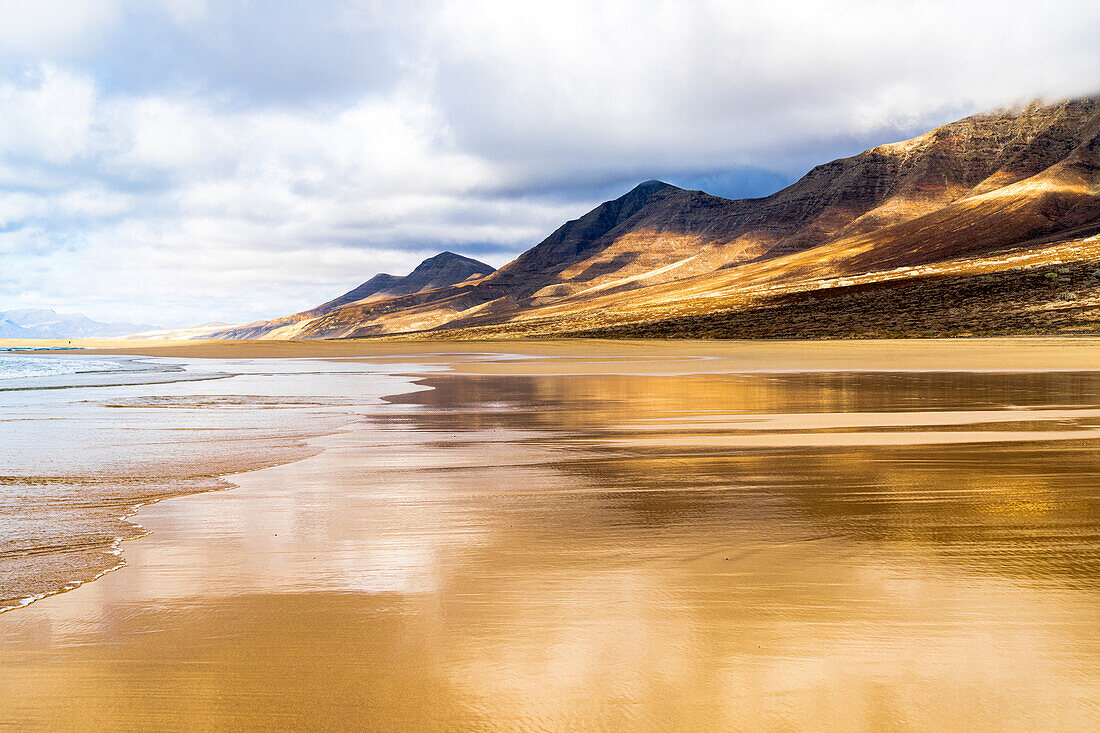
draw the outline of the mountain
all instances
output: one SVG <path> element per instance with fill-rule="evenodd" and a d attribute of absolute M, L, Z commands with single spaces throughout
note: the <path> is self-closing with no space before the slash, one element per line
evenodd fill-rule
<path fill-rule="evenodd" d="M 306 312 L 312 316 L 319 316 L 351 303 L 407 295 L 452 285 L 492 273 L 494 269 L 490 266 L 474 259 L 445 251 L 423 261 L 411 272 L 403 277 L 380 273 L 354 289 L 333 300 Z"/>
<path fill-rule="evenodd" d="M 61 314 L 49 309 L 20 309 L 0 312 L 0 338 L 60 339 L 83 338 L 113 338 L 127 335 L 142 331 L 154 330 L 159 327 L 146 324 L 126 323 L 107 323 L 95 321 L 82 314 Z"/>
<path fill-rule="evenodd" d="M 471 258 L 445 251 L 423 261 L 406 276 L 395 276 L 385 273 L 376 275 L 352 290 L 321 305 L 303 312 L 272 321 L 248 324 L 217 332 L 214 337 L 223 338 L 292 337 L 297 326 L 352 304 L 362 304 L 433 291 L 450 286 L 476 281 L 494 271 L 491 266 Z"/>
<path fill-rule="evenodd" d="M 1100 227 L 1100 97 L 993 111 L 954 122 L 907 141 L 888 144 L 816 167 L 794 184 L 765 198 L 729 200 L 651 180 L 573 220 L 491 275 L 430 290 L 403 294 L 386 286 L 355 302 L 335 300 L 295 321 L 295 338 L 363 337 L 399 333 L 460 337 L 562 334 L 579 335 L 796 335 L 814 327 L 816 335 L 872 333 L 884 322 L 883 304 L 925 315 L 909 323 L 890 314 L 891 333 L 988 332 L 1063 329 L 1090 330 L 1100 324 L 1093 299 Z M 822 331 L 810 317 L 843 302 L 851 316 Z M 1019 283 L 1015 268 L 1054 268 L 1040 282 Z M 818 304 L 802 312 L 784 310 L 801 298 Z M 787 316 L 801 324 L 795 333 L 783 323 Z M 757 321 L 729 314 L 761 313 Z M 940 298 L 942 308 L 930 307 L 928 298 Z"/>
<path fill-rule="evenodd" d="M 0 339 L 22 339 L 35 338 L 30 331 L 5 318 L 0 318 Z"/>

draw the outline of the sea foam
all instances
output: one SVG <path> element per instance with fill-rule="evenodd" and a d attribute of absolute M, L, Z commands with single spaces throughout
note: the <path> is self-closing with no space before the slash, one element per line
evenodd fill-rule
<path fill-rule="evenodd" d="M 125 366 L 118 361 L 40 357 L 8 356 L 0 355 L 0 380 L 21 379 L 91 373 L 116 372 L 124 370 Z"/>

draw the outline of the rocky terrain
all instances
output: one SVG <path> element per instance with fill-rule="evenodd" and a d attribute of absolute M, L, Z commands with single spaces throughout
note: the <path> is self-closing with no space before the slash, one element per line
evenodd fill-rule
<path fill-rule="evenodd" d="M 1096 330 L 1098 249 L 1095 236 L 1100 232 L 1100 97 L 986 113 L 960 120 L 907 141 L 882 146 L 816 167 L 794 185 L 762 199 L 729 200 L 651 180 L 569 222 L 498 271 L 460 268 L 445 276 L 406 280 L 380 275 L 344 296 L 302 314 L 220 333 L 221 338 L 328 338 L 390 335 L 469 338 L 513 335 L 794 337 L 1059 332 Z"/>

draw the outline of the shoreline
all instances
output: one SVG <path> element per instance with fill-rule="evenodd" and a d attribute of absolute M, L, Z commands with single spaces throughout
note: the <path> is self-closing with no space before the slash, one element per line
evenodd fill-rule
<path fill-rule="evenodd" d="M 246 375 L 222 372 L 215 376 L 194 375 L 170 381 L 86 383 L 7 389 L 8 399 L 29 400 L 61 391 L 88 392 L 98 398 L 78 401 L 104 409 L 134 414 L 147 436 L 135 439 L 135 451 L 159 440 L 157 434 L 171 429 L 172 421 L 162 410 L 204 415 L 211 423 L 198 438 L 189 435 L 176 454 L 162 464 L 153 456 L 133 459 L 125 443 L 95 463 L 66 467 L 64 459 L 54 472 L 21 455 L 16 462 L 23 466 L 6 466 L 1 480 L 11 488 L 12 515 L 7 517 L 9 533 L 15 527 L 14 547 L 0 546 L 5 582 L 0 588 L 0 614 L 24 609 L 40 601 L 80 588 L 126 566 L 123 543 L 146 536 L 149 532 L 136 518 L 143 508 L 171 499 L 230 490 L 239 486 L 234 477 L 303 460 L 319 453 L 315 440 L 340 433 L 365 415 L 371 405 L 382 404 L 379 395 L 341 397 L 333 401 L 298 402 L 292 393 L 281 399 L 246 395 L 230 400 L 228 412 L 213 398 L 183 394 L 206 387 L 212 382 L 231 382 Z M 70 410 L 79 403 L 51 397 L 41 403 L 49 421 L 76 421 Z M 20 512 L 43 512 L 42 504 L 59 506 L 58 525 L 37 530 L 33 513 L 21 523 Z M 249 435 L 268 415 L 288 411 L 289 422 L 280 428 L 273 422 L 270 433 L 255 437 Z M 10 422 L 16 437 L 27 423 L 18 415 Z M 163 403 L 148 403 L 151 394 L 172 391 Z M 397 377 L 409 391 L 417 389 L 412 379 Z M 64 532 L 66 521 L 74 527 L 72 535 Z M 186 421 L 178 429 L 189 431 Z M 246 386 L 228 392 L 247 391 Z"/>
<path fill-rule="evenodd" d="M 508 356 L 436 355 L 237 362 L 249 375 L 214 383 L 223 398 L 183 388 L 142 403 L 147 420 L 188 426 L 209 417 L 281 416 L 271 427 L 304 422 L 313 411 L 241 410 L 241 395 L 358 395 L 361 388 L 373 398 L 361 417 L 306 442 L 310 457 L 224 478 L 233 488 L 145 506 L 135 518 L 148 532 L 125 549 L 126 568 L 0 618 L 0 715 L 31 729 L 229 729 L 240 727 L 478 728 L 489 717 L 501 727 L 629 728 L 640 719 L 703 730 L 737 728 L 747 717 L 788 727 L 843 726 L 855 716 L 873 729 L 903 716 L 931 730 L 964 727 L 981 702 L 994 728 L 1079 728 L 1089 718 L 1100 688 L 1081 672 L 1095 668 L 1091 631 L 1095 617 L 1098 439 L 1060 440 L 1071 429 L 1097 429 L 1099 374 L 881 373 L 689 373 L 747 364 L 732 353 L 677 360 L 655 350 L 589 350 L 573 359 L 558 351 Z M 945 443 L 969 434 L 1021 441 Z M 807 447 L 824 435 L 853 445 Z M 846 704 L 821 706 L 825 694 Z M 883 690 L 895 701 L 884 713 Z"/>
<path fill-rule="evenodd" d="M 683 342 L 653 341 L 602 341 L 560 339 L 552 340 L 507 340 L 479 342 L 477 351 L 464 349 L 473 342 L 377 341 L 244 341 L 124 343 L 93 341 L 65 352 L 28 350 L 13 353 L 23 356 L 75 355 L 204 360 L 267 359 L 294 361 L 316 360 L 331 363 L 364 361 L 381 366 L 394 359 L 405 365 L 411 357 L 420 365 L 447 364 L 442 375 L 500 377 L 581 376 L 599 374 L 650 376 L 671 376 L 667 370 L 649 370 L 655 362 L 666 366 L 670 358 L 661 353 L 670 347 L 682 352 Z M 1068 367 L 982 368 L 967 361 L 978 356 L 956 348 L 963 360 L 940 368 L 885 368 L 881 365 L 854 367 L 850 362 L 867 357 L 865 345 L 882 345 L 882 341 L 784 341 L 792 353 L 767 355 L 771 358 L 797 357 L 803 348 L 851 346 L 842 363 L 823 369 L 821 364 L 805 364 L 798 368 L 760 368 L 756 363 L 731 370 L 738 347 L 756 352 L 780 342 L 740 341 L 731 342 L 693 341 L 696 352 L 674 360 L 684 368 L 682 375 L 725 374 L 792 376 L 813 373 L 925 373 L 1018 374 L 1100 371 L 1100 338 L 1091 338 L 1084 344 L 1096 351 L 1071 354 Z M 123 543 L 147 536 L 149 531 L 134 519 L 143 508 L 169 500 L 240 488 L 232 477 L 296 463 L 324 452 L 315 445 L 319 439 L 340 434 L 363 416 L 367 403 L 350 402 L 334 407 L 333 413 L 346 411 L 339 423 L 318 431 L 293 434 L 294 445 L 269 446 L 260 457 L 216 473 L 205 472 L 171 478 L 174 488 L 137 502 L 113 517 L 133 529 L 94 551 L 118 557 L 118 563 L 98 570 L 92 577 L 68 579 L 63 588 L 14 599 L 17 604 L 0 607 L 0 614 L 23 609 L 43 599 L 78 589 L 126 566 Z M 428 371 L 386 370 L 387 376 L 403 380 L 410 389 L 374 396 L 383 405 L 399 404 L 422 389 L 438 389 L 430 380 L 441 373 Z M 1082 338 L 1031 338 L 1060 350 L 1081 343 Z M 215 380 L 232 380 L 237 374 L 220 373 L 215 376 L 193 376 L 173 383 L 198 383 Z M 99 386 L 115 387 L 147 387 L 165 383 L 126 382 Z M 29 390 L 80 389 L 83 384 L 60 387 L 25 388 Z M 572 353 L 567 369 L 560 350 L 567 345 Z M 71 476 L 72 480 L 102 480 L 105 476 Z M 251 405 L 259 410 L 272 405 L 257 400 Z M 1046 357 L 1045 348 L 1029 356 L 1033 359 Z M 1014 337 L 983 340 L 1016 342 Z M 957 339 L 943 339 L 940 344 L 958 344 Z M 907 344 L 907 339 L 887 343 Z M 1095 352 L 1097 358 L 1084 363 Z"/>

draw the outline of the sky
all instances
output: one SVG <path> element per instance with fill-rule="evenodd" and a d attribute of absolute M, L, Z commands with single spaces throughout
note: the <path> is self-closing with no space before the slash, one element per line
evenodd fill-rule
<path fill-rule="evenodd" d="M 727 197 L 763 196 L 791 183 L 816 164 L 913 135 L 974 112 L 1040 98 L 1051 100 L 1100 92 L 1100 4 L 1094 0 L 994 1 L 684 0 L 427 1 L 253 0 L 0 0 L 0 310 L 36 306 L 175 327 L 214 321 L 243 322 L 291 313 L 330 299 L 381 271 L 402 274 L 444 248 L 500 266 L 572 218 L 652 177 Z"/>

